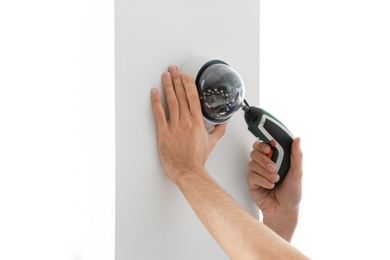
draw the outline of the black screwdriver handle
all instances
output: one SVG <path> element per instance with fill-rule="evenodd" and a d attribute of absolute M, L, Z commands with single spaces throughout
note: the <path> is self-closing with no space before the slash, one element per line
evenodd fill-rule
<path fill-rule="evenodd" d="M 279 121 L 268 112 L 260 108 L 254 107 L 250 107 L 249 111 L 245 112 L 245 119 L 248 125 L 248 129 L 257 137 L 264 142 L 270 145 L 272 150 L 270 154 L 271 159 L 276 165 L 276 171 L 280 177 L 279 181 L 274 185 L 277 186 L 282 182 L 286 175 L 289 170 L 290 166 L 291 149 L 294 137 L 288 129 Z"/>

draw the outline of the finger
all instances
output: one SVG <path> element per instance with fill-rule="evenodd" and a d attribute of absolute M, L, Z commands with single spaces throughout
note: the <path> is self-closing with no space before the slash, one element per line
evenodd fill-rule
<path fill-rule="evenodd" d="M 259 188 L 260 187 L 267 189 L 273 189 L 275 186 L 275 184 L 271 182 L 262 176 L 254 172 L 250 172 L 249 177 L 248 175 L 249 183 L 249 187 L 251 190 L 255 190 Z"/>
<path fill-rule="evenodd" d="M 167 124 L 164 110 L 162 106 L 160 94 L 158 90 L 158 89 L 152 89 L 151 92 L 151 99 L 154 115 L 157 125 L 158 129 L 159 128 L 163 127 Z"/>
<path fill-rule="evenodd" d="M 302 169 L 302 165 L 303 153 L 302 153 L 300 145 L 301 141 L 299 137 L 298 137 L 294 139 L 291 150 L 291 164 L 290 169 L 292 170 L 295 177 L 301 179 L 302 177 L 303 172 Z"/>
<path fill-rule="evenodd" d="M 202 120 L 202 112 L 199 97 L 198 91 L 194 81 L 190 74 L 186 73 L 182 73 L 182 80 L 186 93 L 189 104 L 189 107 L 191 115 L 198 120 Z"/>
<path fill-rule="evenodd" d="M 256 162 L 258 164 L 265 169 L 270 173 L 275 173 L 276 171 L 276 164 L 265 154 L 261 152 L 256 149 L 254 149 L 250 154 L 250 158 Z"/>
<path fill-rule="evenodd" d="M 280 185 L 281 190 L 285 191 L 288 195 L 289 196 L 293 197 L 302 192 L 302 177 L 303 173 L 302 168 L 302 161 L 303 155 L 300 146 L 300 138 L 296 137 L 294 140 L 291 148 L 290 167 L 289 171 L 284 180 Z M 284 188 L 287 187 L 289 188 Z"/>
<path fill-rule="evenodd" d="M 175 92 L 178 100 L 179 104 L 180 113 L 179 118 L 185 117 L 189 115 L 189 106 L 187 97 L 186 92 L 184 88 L 180 73 L 176 65 L 170 65 L 168 69 L 171 75 Z"/>
<path fill-rule="evenodd" d="M 177 123 L 179 118 L 179 105 L 173 85 L 170 73 L 165 71 L 162 75 L 162 81 L 165 94 L 165 96 L 168 108 L 170 121 L 174 122 L 172 123 Z"/>
<path fill-rule="evenodd" d="M 256 161 L 252 160 L 251 160 L 248 165 L 249 168 L 251 172 L 257 173 L 259 175 L 263 177 L 269 181 L 273 183 L 276 183 L 280 178 L 280 176 L 275 172 L 271 172 L 267 169 L 258 164 Z"/>
<path fill-rule="evenodd" d="M 254 143 L 252 147 L 260 152 L 261 152 L 267 155 L 271 152 L 271 148 L 269 144 L 267 144 L 262 141 L 258 141 L 254 142 Z"/>
<path fill-rule="evenodd" d="M 217 125 L 210 133 L 209 135 L 210 135 L 212 143 L 212 147 L 216 146 L 215 145 L 225 133 L 226 131 L 227 123 L 229 122 L 225 122 L 225 123 Z"/>

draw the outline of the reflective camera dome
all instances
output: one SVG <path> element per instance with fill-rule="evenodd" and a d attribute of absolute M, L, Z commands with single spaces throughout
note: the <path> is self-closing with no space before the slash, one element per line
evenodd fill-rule
<path fill-rule="evenodd" d="M 244 84 L 239 74 L 225 63 L 221 61 L 211 61 L 204 65 L 198 74 L 196 81 L 201 103 L 203 115 L 205 118 L 212 122 L 221 123 L 228 120 L 240 107 L 244 99 L 245 90 L 244 88 Z"/>

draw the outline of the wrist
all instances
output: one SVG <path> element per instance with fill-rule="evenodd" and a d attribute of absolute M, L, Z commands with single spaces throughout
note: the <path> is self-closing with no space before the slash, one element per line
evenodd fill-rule
<path fill-rule="evenodd" d="M 298 221 L 299 213 L 299 207 L 296 207 L 296 208 L 289 210 L 282 210 L 268 211 L 264 210 L 262 211 L 263 219 L 264 220 L 281 220 Z"/>
<path fill-rule="evenodd" d="M 207 175 L 208 175 L 206 171 L 203 167 L 196 167 L 198 168 L 179 169 L 175 170 L 175 175 L 176 177 L 174 182 L 179 188 L 197 178 L 200 177 Z"/>
<path fill-rule="evenodd" d="M 298 223 L 298 219 L 299 209 L 295 209 L 297 210 L 287 212 L 283 212 L 268 214 L 263 212 L 263 223 L 287 241 L 290 242 L 292 238 Z"/>

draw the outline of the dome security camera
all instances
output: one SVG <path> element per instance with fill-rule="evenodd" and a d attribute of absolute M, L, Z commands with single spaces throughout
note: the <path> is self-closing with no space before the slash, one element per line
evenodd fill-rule
<path fill-rule="evenodd" d="M 244 83 L 240 75 L 225 62 L 221 60 L 204 57 L 193 57 L 183 66 L 182 71 L 187 72 L 193 77 L 198 90 L 205 126 L 208 132 L 210 132 L 217 125 L 228 121 L 235 112 L 240 108 L 245 96 L 245 90 Z"/>
<path fill-rule="evenodd" d="M 245 90 L 243 81 L 238 73 L 234 70 L 224 61 L 202 57 L 194 57 L 185 64 L 182 69 L 183 72 L 188 72 L 195 80 L 199 95 L 205 127 L 209 133 L 213 130 L 216 125 L 223 123 L 230 119 L 233 114 L 241 107 L 245 112 L 244 117 L 248 126 L 248 130 L 261 140 L 270 145 L 271 151 L 268 156 L 276 165 L 276 171 L 281 178 L 275 183 L 275 187 L 279 185 L 285 177 L 290 167 L 290 161 L 291 149 L 294 137 L 290 131 L 276 118 L 262 108 L 250 106 L 244 98 Z"/>

